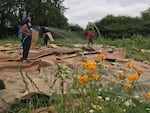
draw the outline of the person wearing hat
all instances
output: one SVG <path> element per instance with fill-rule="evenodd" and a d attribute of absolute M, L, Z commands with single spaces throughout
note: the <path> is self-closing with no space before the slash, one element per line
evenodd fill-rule
<path fill-rule="evenodd" d="M 23 63 L 30 63 L 29 59 L 28 61 L 28 56 L 31 44 L 32 34 L 32 26 L 30 21 L 28 20 L 27 19 L 21 29 L 21 33 L 22 37 L 21 41 L 23 49 L 22 60 Z"/>

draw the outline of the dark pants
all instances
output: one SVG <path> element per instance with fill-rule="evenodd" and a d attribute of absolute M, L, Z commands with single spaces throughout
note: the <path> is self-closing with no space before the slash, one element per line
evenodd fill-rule
<path fill-rule="evenodd" d="M 3 81 L 3 80 L 0 79 L 0 90 L 5 89 L 5 85 Z"/>
<path fill-rule="evenodd" d="M 43 45 L 46 46 L 47 46 L 49 38 L 48 38 L 47 34 L 46 34 L 43 40 L 44 40 L 44 41 Z"/>
<path fill-rule="evenodd" d="M 89 44 L 93 45 L 93 41 L 92 38 L 90 39 L 88 39 L 88 45 L 91 45 Z"/>
<path fill-rule="evenodd" d="M 31 37 L 24 37 L 22 40 L 23 54 L 23 60 L 26 60 L 28 57 L 29 52 L 31 44 Z"/>

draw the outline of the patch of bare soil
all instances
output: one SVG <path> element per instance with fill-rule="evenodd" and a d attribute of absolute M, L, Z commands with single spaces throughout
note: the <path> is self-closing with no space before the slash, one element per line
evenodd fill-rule
<path fill-rule="evenodd" d="M 97 61 L 98 60 L 97 56 L 101 53 L 105 53 L 107 57 L 106 61 L 104 62 L 106 66 L 105 65 L 105 70 L 101 76 L 105 79 L 105 83 L 107 83 L 111 81 L 115 81 L 114 77 L 111 75 L 117 75 L 119 70 L 121 69 L 125 69 L 125 66 L 126 62 L 131 61 L 135 64 L 136 67 L 142 69 L 144 72 L 140 78 L 140 81 L 150 80 L 150 74 L 149 76 L 150 70 L 150 62 L 144 61 L 146 62 L 141 62 L 135 61 L 131 59 L 126 59 L 126 53 L 125 49 L 121 48 L 117 48 L 108 46 L 99 45 L 95 45 L 91 47 L 87 47 L 86 45 L 82 45 L 78 44 L 79 45 L 74 45 L 74 48 L 60 47 L 56 45 L 50 45 L 50 47 L 46 48 L 45 47 L 41 48 L 37 48 L 33 50 L 30 50 L 29 58 L 31 61 L 31 63 L 25 64 L 21 62 L 21 58 L 20 53 L 22 51 L 15 48 L 9 47 L 8 48 L 0 47 L 0 80 L 3 80 L 5 84 L 5 89 L 1 90 L 0 91 L 0 112 L 4 113 L 3 112 L 8 109 L 8 107 L 12 104 L 18 99 L 23 99 L 27 98 L 36 93 L 42 93 L 48 95 L 54 92 L 55 91 L 60 92 L 60 82 L 58 79 L 56 82 L 53 88 L 53 90 L 51 87 L 55 79 L 56 79 L 54 75 L 58 63 L 62 64 L 65 68 L 66 67 L 72 72 L 75 70 L 79 71 L 78 72 L 82 71 L 82 65 L 81 65 L 83 61 L 93 60 Z M 149 91 L 150 91 L 150 82 L 145 82 L 145 83 L 141 85 L 140 84 L 135 93 L 144 99 L 145 99 L 145 93 Z M 65 86 L 66 87 L 72 81 L 66 81 Z"/>

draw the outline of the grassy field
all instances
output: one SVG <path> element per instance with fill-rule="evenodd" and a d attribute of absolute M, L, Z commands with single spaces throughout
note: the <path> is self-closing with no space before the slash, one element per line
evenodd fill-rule
<path fill-rule="evenodd" d="M 97 44 L 109 45 L 112 46 L 121 47 L 125 48 L 127 52 L 126 51 L 127 55 L 127 58 L 132 58 L 133 60 L 142 61 L 150 61 L 150 52 L 143 52 L 140 50 L 150 50 L 150 37 L 147 37 L 138 36 L 134 37 L 125 39 L 119 39 L 115 40 L 100 38 L 102 37 L 98 38 L 94 38 L 94 43 Z M 72 47 L 72 44 L 78 44 L 76 43 L 85 44 L 87 43 L 86 37 L 85 39 L 81 38 L 56 38 L 54 43 L 59 45 L 62 46 Z M 6 39 L 0 40 L 0 45 L 8 46 L 6 45 L 10 44 L 14 44 L 16 47 L 16 45 L 20 46 L 20 40 L 17 38 L 8 38 L 10 39 Z M 41 46 L 42 44 L 42 39 L 40 38 L 39 37 L 38 44 L 36 45 Z"/>

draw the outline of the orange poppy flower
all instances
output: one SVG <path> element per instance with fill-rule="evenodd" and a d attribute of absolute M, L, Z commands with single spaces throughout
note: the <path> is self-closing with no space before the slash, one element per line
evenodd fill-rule
<path fill-rule="evenodd" d="M 87 62 L 82 62 L 82 65 L 85 70 L 87 67 Z"/>
<path fill-rule="evenodd" d="M 140 69 L 135 70 L 137 71 L 138 75 L 140 75 L 144 72 L 142 71 L 144 70 Z"/>
<path fill-rule="evenodd" d="M 123 86 L 128 89 L 132 88 L 132 85 L 128 83 L 124 83 Z"/>
<path fill-rule="evenodd" d="M 82 76 L 81 75 L 78 79 L 78 83 L 82 85 L 86 84 L 87 82 L 88 84 L 88 76 L 86 75 Z"/>
<path fill-rule="evenodd" d="M 86 68 L 87 71 L 92 72 L 96 70 L 96 62 L 94 61 L 87 61 Z"/>
<path fill-rule="evenodd" d="M 150 92 L 147 93 L 147 98 L 149 98 L 150 100 Z"/>
<path fill-rule="evenodd" d="M 128 78 L 129 81 L 134 82 L 138 80 L 138 76 L 135 74 L 131 74 Z"/>
<path fill-rule="evenodd" d="M 106 59 L 106 55 L 104 54 L 100 54 L 98 57 L 99 60 L 102 61 Z"/>
<path fill-rule="evenodd" d="M 98 80 L 99 79 L 99 75 L 97 74 L 92 74 L 92 79 L 94 80 Z"/>
<path fill-rule="evenodd" d="M 130 67 L 134 67 L 134 64 L 130 61 L 126 63 L 126 66 L 130 68 Z"/>
<path fill-rule="evenodd" d="M 120 73 L 119 75 L 119 79 L 122 80 L 123 80 L 127 77 L 125 75 Z"/>

